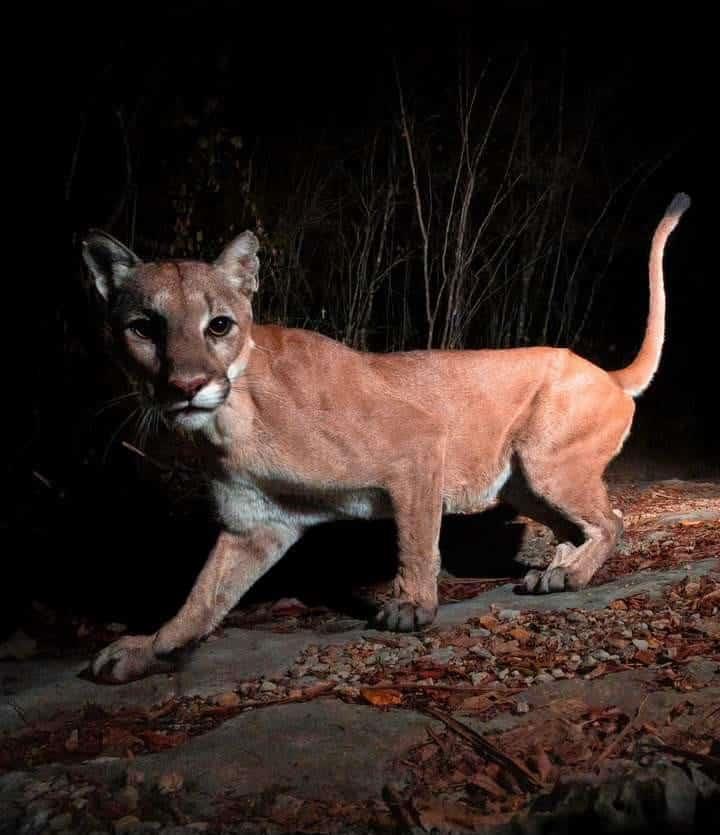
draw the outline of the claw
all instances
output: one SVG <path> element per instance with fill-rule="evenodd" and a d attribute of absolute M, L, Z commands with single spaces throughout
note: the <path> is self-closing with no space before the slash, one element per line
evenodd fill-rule
<path fill-rule="evenodd" d="M 91 666 L 92 674 L 96 680 L 111 683 L 123 683 L 151 673 L 170 669 L 171 665 L 166 661 L 156 656 L 153 650 L 153 636 L 125 636 L 102 650 L 94 659 Z"/>
<path fill-rule="evenodd" d="M 374 628 L 400 632 L 412 632 L 430 624 L 435 618 L 436 610 L 420 606 L 407 601 L 392 600 L 382 606 L 376 615 L 373 622 Z"/>
<path fill-rule="evenodd" d="M 537 569 L 532 569 L 527 573 L 523 579 L 523 583 L 526 593 L 535 593 L 543 577 L 543 572 Z"/>

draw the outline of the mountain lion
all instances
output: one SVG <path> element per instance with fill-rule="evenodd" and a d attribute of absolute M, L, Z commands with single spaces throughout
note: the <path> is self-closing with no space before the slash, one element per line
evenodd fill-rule
<path fill-rule="evenodd" d="M 612 510 L 602 478 L 607 465 L 620 450 L 631 428 L 635 398 L 648 386 L 658 366 L 664 337 L 665 301 L 662 259 L 666 241 L 691 201 L 681 193 L 674 198 L 654 233 L 649 262 L 650 300 L 645 337 L 636 359 L 623 370 L 607 372 L 566 349 L 537 347 L 502 350 L 430 350 L 386 354 L 361 353 L 314 332 L 253 324 L 251 300 L 258 287 L 258 239 L 248 230 L 232 241 L 213 264 L 187 260 L 144 262 L 110 235 L 94 231 L 84 244 L 84 259 L 103 298 L 120 357 L 139 383 L 143 395 L 176 431 L 195 434 L 207 451 L 207 470 L 222 531 L 182 610 L 152 635 L 123 637 L 97 654 L 91 670 L 102 681 L 124 682 L 167 667 L 170 654 L 209 635 L 242 596 L 313 525 L 335 519 L 395 517 L 400 561 L 391 598 L 376 614 L 376 627 L 407 632 L 432 623 L 437 609 L 438 544 L 442 513 L 475 513 L 506 496 L 515 475 L 521 475 L 530 490 L 582 532 L 575 543 L 561 541 L 545 571 L 531 570 L 522 581 L 529 594 L 582 588 L 614 550 L 622 529 L 621 513 Z"/>

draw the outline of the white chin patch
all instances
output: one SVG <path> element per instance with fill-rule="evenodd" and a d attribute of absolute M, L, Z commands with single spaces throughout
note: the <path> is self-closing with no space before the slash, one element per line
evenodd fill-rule
<path fill-rule="evenodd" d="M 198 407 L 206 409 L 212 409 L 216 408 L 224 402 L 225 398 L 225 391 L 223 386 L 217 382 L 211 382 L 199 391 L 192 399 L 192 405 Z"/>
<path fill-rule="evenodd" d="M 174 425 L 183 429 L 193 431 L 201 429 L 213 420 L 214 410 L 206 409 L 180 411 L 173 414 L 173 419 Z"/>

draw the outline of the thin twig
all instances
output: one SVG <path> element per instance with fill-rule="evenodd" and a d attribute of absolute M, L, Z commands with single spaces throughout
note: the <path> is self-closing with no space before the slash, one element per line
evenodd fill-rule
<path fill-rule="evenodd" d="M 615 736 L 607 746 L 603 749 L 595 760 L 592 766 L 596 767 L 606 759 L 609 755 L 630 732 L 636 725 L 637 721 L 650 694 L 646 694 L 640 703 L 636 711 L 635 715 L 627 724 L 620 733 Z"/>
<path fill-rule="evenodd" d="M 530 790 L 538 790 L 541 786 L 537 779 L 524 764 L 502 751 L 493 743 L 476 731 L 435 707 L 428 706 L 423 709 L 427 714 L 445 723 L 448 728 L 474 746 L 484 756 L 509 771 Z"/>

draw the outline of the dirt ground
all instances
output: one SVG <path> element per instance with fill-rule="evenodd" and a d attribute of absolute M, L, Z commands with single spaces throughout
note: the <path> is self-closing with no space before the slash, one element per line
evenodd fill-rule
<path fill-rule="evenodd" d="M 665 481 L 612 485 L 613 504 L 624 512 L 626 532 L 622 546 L 585 591 L 536 597 L 515 594 L 509 578 L 462 577 L 442 572 L 439 620 L 421 634 L 401 635 L 379 632 L 346 614 L 291 598 L 241 605 L 175 672 L 117 687 L 98 686 L 83 674 L 91 653 L 126 630 L 123 624 L 100 624 L 35 605 L 33 618 L 0 647 L 0 833 L 258 832 L 556 832 L 578 821 L 599 831 L 700 831 L 720 799 L 720 483 Z M 515 518 L 521 540 L 517 561 L 538 566 L 548 559 L 552 542 L 545 529 Z M 362 590 L 381 599 L 386 589 Z"/>

